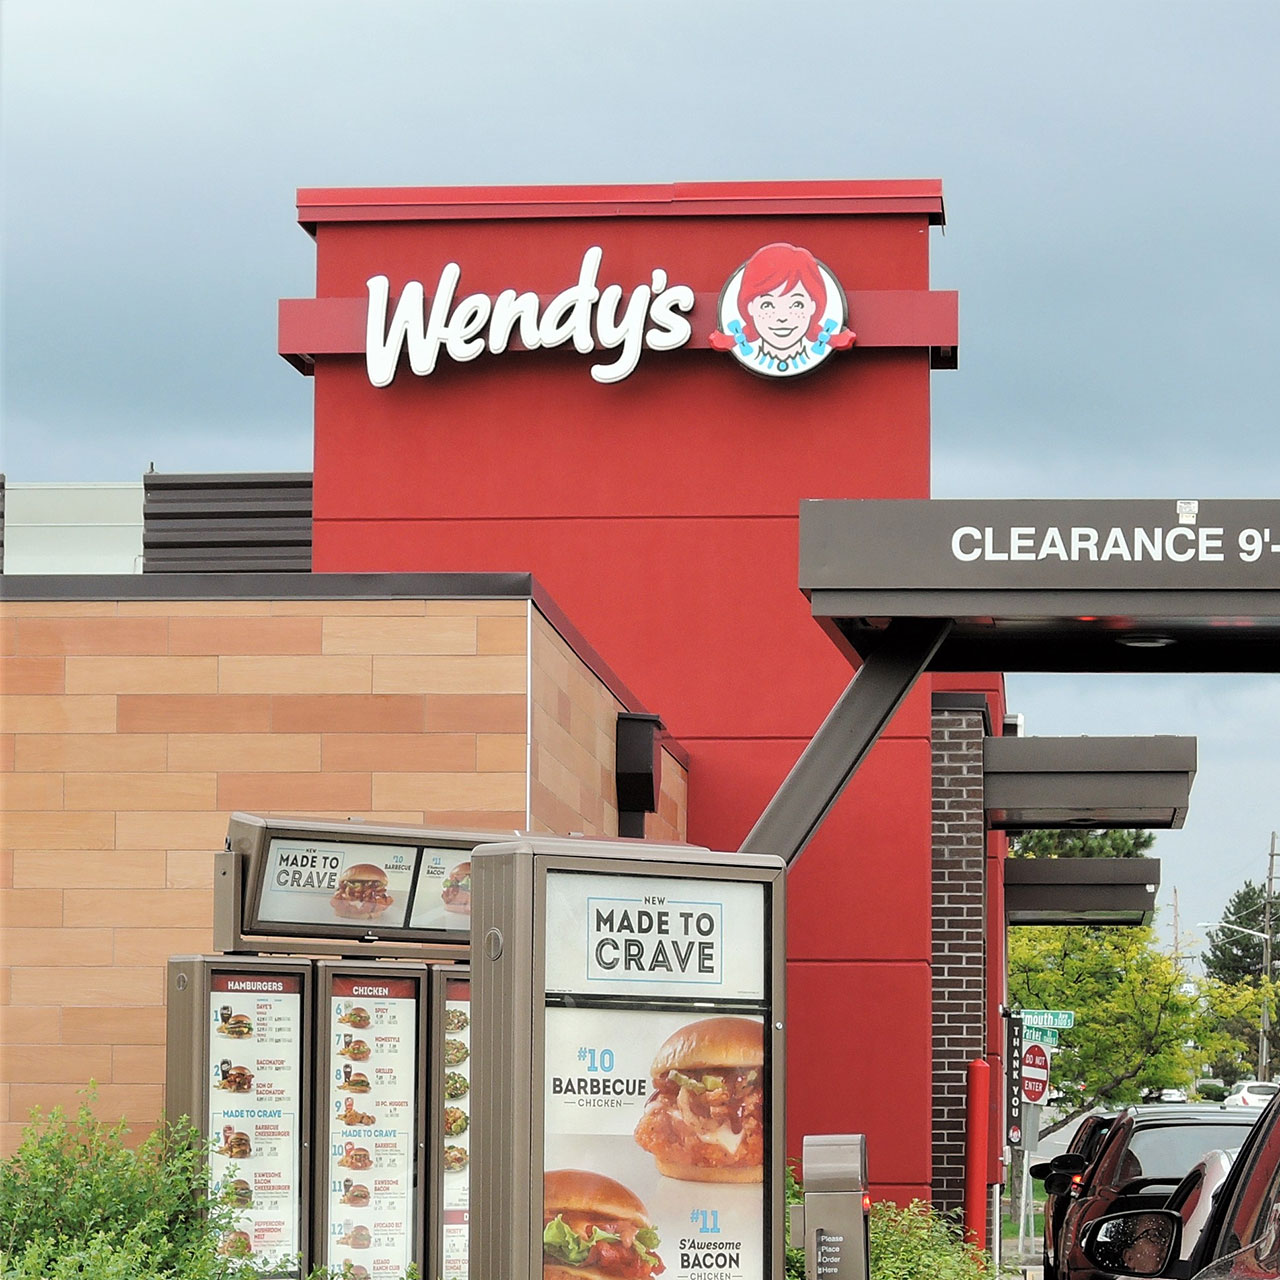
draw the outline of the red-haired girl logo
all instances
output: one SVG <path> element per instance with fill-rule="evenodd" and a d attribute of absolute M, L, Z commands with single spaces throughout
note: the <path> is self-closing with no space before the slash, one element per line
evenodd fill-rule
<path fill-rule="evenodd" d="M 717 313 L 718 327 L 708 338 L 713 349 L 729 352 L 750 371 L 766 377 L 786 378 L 808 373 L 834 352 L 852 346 L 856 335 L 849 329 L 847 302 L 843 289 L 833 273 L 804 248 L 785 243 L 773 243 L 760 248 L 728 278 L 720 294 Z"/>

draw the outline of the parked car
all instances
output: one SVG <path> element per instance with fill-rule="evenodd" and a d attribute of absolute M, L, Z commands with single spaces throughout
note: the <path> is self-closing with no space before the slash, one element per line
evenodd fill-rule
<path fill-rule="evenodd" d="M 1224 1096 L 1223 1105 L 1265 1107 L 1280 1090 L 1280 1084 L 1254 1081 L 1240 1081 Z"/>
<path fill-rule="evenodd" d="M 1096 1219 L 1121 1212 L 1162 1209 L 1188 1173 L 1207 1150 L 1239 1148 L 1260 1112 L 1245 1107 L 1225 1108 L 1220 1105 L 1129 1106 L 1118 1114 L 1095 1158 L 1068 1203 L 1057 1238 L 1057 1280 L 1108 1280 L 1115 1272 L 1099 1266 L 1084 1253 L 1085 1229 Z M 1177 1236 L 1181 1239 L 1181 1217 Z"/>
<path fill-rule="evenodd" d="M 1186 1175 L 1167 1201 L 1165 1207 L 1179 1213 L 1182 1222 L 1181 1245 L 1178 1256 L 1183 1261 L 1189 1260 L 1211 1215 L 1215 1195 L 1227 1178 L 1238 1149 L 1223 1150 L 1217 1149 L 1206 1153 Z"/>
<path fill-rule="evenodd" d="M 1225 1179 L 1212 1199 L 1210 1212 L 1198 1239 L 1185 1258 L 1181 1237 L 1184 1222 L 1178 1210 L 1166 1208 L 1107 1214 L 1090 1223 L 1082 1234 L 1083 1249 L 1090 1262 L 1105 1276 L 1192 1278 L 1196 1280 L 1280 1280 L 1280 1096 L 1270 1102 L 1246 1138 Z"/>
<path fill-rule="evenodd" d="M 1042 1259 L 1044 1280 L 1057 1280 L 1057 1263 L 1056 1242 L 1071 1194 L 1080 1183 L 1102 1144 L 1116 1115 L 1114 1111 L 1088 1113 L 1080 1121 L 1064 1153 L 1046 1163 L 1033 1166 L 1030 1170 L 1032 1177 L 1045 1180 L 1046 1195 L 1043 1212 L 1043 1242 Z M 1053 1189 L 1060 1186 L 1064 1188 L 1060 1192 Z M 1067 1181 L 1064 1187 L 1062 1181 L 1064 1175 Z M 1052 1179 L 1053 1174 L 1062 1175 Z"/>
<path fill-rule="evenodd" d="M 1167 1087 L 1158 1089 L 1149 1090 L 1143 1097 L 1143 1103 L 1184 1103 L 1188 1101 L 1188 1096 L 1186 1090 L 1179 1088 Z"/>

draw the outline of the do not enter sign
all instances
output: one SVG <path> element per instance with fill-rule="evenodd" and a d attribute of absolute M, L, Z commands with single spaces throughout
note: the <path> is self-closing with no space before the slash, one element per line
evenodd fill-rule
<path fill-rule="evenodd" d="M 1049 1057 L 1043 1046 L 1037 1043 L 1029 1043 L 1024 1047 L 1021 1064 L 1021 1081 L 1023 1098 L 1030 1104 L 1039 1104 L 1047 1094 L 1049 1077 Z"/>

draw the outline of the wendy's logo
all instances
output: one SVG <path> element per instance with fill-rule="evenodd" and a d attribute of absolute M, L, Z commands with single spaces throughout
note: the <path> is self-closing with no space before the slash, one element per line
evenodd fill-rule
<path fill-rule="evenodd" d="M 833 352 L 852 346 L 856 335 L 847 327 L 848 313 L 844 291 L 831 271 L 804 248 L 776 242 L 758 249 L 725 283 L 718 302 L 718 327 L 708 338 L 712 348 L 729 352 L 750 371 L 766 377 L 789 378 L 811 371 Z"/>

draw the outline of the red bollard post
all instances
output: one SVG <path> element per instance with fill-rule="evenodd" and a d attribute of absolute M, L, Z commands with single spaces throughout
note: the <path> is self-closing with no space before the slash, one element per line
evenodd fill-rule
<path fill-rule="evenodd" d="M 966 1144 L 964 1210 L 965 1238 L 979 1248 L 986 1248 L 987 1224 L 987 1181 L 990 1092 L 990 1066 L 984 1059 L 970 1061 L 967 1071 Z"/>

